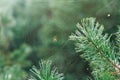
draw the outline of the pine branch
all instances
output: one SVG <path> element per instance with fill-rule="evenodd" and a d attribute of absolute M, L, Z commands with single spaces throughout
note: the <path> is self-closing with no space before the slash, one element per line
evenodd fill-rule
<path fill-rule="evenodd" d="M 61 74 L 59 73 L 58 72 L 56 68 L 51 69 L 53 68 L 51 68 L 52 62 L 50 60 L 44 61 L 46 60 L 41 60 L 40 67 L 40 69 L 38 69 L 34 66 L 31 71 L 34 75 L 35 76 L 33 76 L 28 80 L 63 80 L 64 78 L 62 72 Z"/>
<path fill-rule="evenodd" d="M 103 36 L 104 27 L 97 22 L 96 23 L 95 18 L 86 18 L 81 21 L 81 26 L 78 22 L 77 26 L 78 30 L 77 29 L 74 35 L 73 33 L 70 37 L 70 40 L 72 40 L 76 42 L 76 50 L 77 52 L 81 52 L 81 51 L 85 53 L 80 55 L 85 58 L 90 61 L 91 61 L 91 65 L 94 69 L 94 72 L 93 73 L 97 71 L 99 72 L 100 71 L 108 71 L 108 72 L 112 71 L 116 71 L 116 68 L 119 72 L 120 71 L 120 67 L 117 65 L 118 61 L 115 56 L 116 53 L 113 46 L 111 46 L 110 41 L 111 36 L 108 36 L 108 34 L 104 34 Z"/>

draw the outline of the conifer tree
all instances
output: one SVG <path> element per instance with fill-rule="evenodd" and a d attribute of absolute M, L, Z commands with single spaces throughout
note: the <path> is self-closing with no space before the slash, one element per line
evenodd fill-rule
<path fill-rule="evenodd" d="M 4 75 L 1 73 L 5 73 L 9 72 L 5 69 L 8 67 L 14 71 L 10 74 L 17 75 L 13 73 L 15 70 L 13 69 L 15 65 L 19 68 L 21 74 L 24 74 L 21 72 L 27 71 L 29 70 L 31 65 L 37 65 L 38 61 L 42 58 L 49 58 L 53 60 L 53 64 L 55 64 L 60 70 L 60 72 L 64 71 L 65 80 L 74 80 L 76 79 L 85 80 L 86 76 L 90 73 L 90 71 L 86 69 L 88 68 L 88 64 L 85 60 L 80 58 L 78 55 L 74 54 L 75 53 L 73 44 L 68 40 L 68 37 L 73 30 L 74 32 L 75 26 L 75 25 L 81 18 L 91 16 L 96 17 L 101 24 L 102 22 L 105 26 L 105 32 L 115 32 L 116 26 L 116 25 L 120 24 L 119 19 L 120 21 L 120 5 L 119 7 L 120 1 L 118 0 L 67 0 L 0 0 L 0 75 Z M 115 45 L 118 47 L 115 47 L 116 51 L 120 51 L 119 50 L 118 40 Z M 13 77 L 16 79 L 21 76 L 18 74 L 19 75 Z M 119 55 L 118 52 L 115 55 Z"/>

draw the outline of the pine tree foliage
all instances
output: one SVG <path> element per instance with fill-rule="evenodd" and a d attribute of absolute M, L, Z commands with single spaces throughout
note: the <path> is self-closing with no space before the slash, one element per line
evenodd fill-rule
<path fill-rule="evenodd" d="M 111 45 L 110 41 L 111 35 L 110 37 L 107 33 L 103 34 L 104 29 L 103 25 L 100 25 L 97 21 L 96 23 L 95 18 L 86 18 L 81 20 L 81 24 L 78 23 L 77 26 L 78 30 L 74 31 L 76 32 L 70 36 L 70 40 L 71 40 L 75 41 L 76 45 L 76 48 L 75 48 L 77 52 L 83 52 L 83 54 L 81 54 L 81 56 L 88 60 L 89 62 L 90 60 L 90 65 L 93 69 L 93 72 L 92 72 L 96 80 L 117 80 L 118 76 L 120 76 L 119 74 L 120 72 L 120 66 L 118 65 L 119 61 L 117 59 L 115 54 L 117 54 L 117 53 L 112 45 Z"/>
<path fill-rule="evenodd" d="M 48 60 L 44 61 L 46 60 L 41 60 L 40 67 L 40 69 L 38 69 L 34 66 L 31 71 L 34 75 L 35 76 L 33 76 L 28 80 L 63 80 L 64 78 L 62 73 L 58 73 L 58 72 L 56 68 L 52 68 L 52 61 Z"/>
<path fill-rule="evenodd" d="M 4 67 L 3 70 L 0 70 L 2 73 L 0 73 L 0 80 L 24 80 L 25 79 L 27 75 L 25 71 L 23 70 L 22 69 L 19 65 L 12 65 L 14 66 L 9 67 L 11 66 L 7 67 Z"/>
<path fill-rule="evenodd" d="M 116 33 L 116 46 L 118 53 L 116 54 L 117 58 L 119 61 L 118 65 L 119 63 L 120 65 L 120 26 L 118 26 L 118 31 Z"/>
<path fill-rule="evenodd" d="M 119 46 L 120 42 L 120 25 L 118 28 L 118 32 L 116 33 L 117 39 L 116 37 L 117 43 L 117 45 L 120 51 L 120 44 Z"/>
<path fill-rule="evenodd" d="M 48 58 L 52 59 L 53 63 L 57 65 L 58 69 L 60 69 L 61 73 L 63 70 L 65 74 L 65 80 L 84 80 L 89 73 L 86 74 L 86 71 L 84 71 L 85 66 L 82 60 L 78 60 L 75 56 L 71 58 L 71 56 L 77 55 L 74 52 L 72 43 L 68 42 L 68 35 L 75 29 L 74 25 L 75 27 L 76 22 L 78 22 L 80 18 L 82 18 L 86 16 L 94 16 L 106 26 L 106 30 L 111 29 L 107 31 L 114 31 L 115 27 L 112 30 L 111 27 L 112 27 L 119 24 L 120 22 L 120 14 L 119 16 L 120 10 L 120 5 L 119 7 L 120 0 L 89 0 L 0 0 L 0 75 L 1 75 L 9 70 L 7 70 L 3 72 L 3 68 L 8 66 L 11 68 L 15 65 L 20 65 L 18 66 L 23 68 L 21 70 L 26 71 L 25 69 L 29 70 L 30 65 L 32 64 L 36 64 L 37 66 L 37 61 L 38 61 L 42 58 Z M 17 74 L 13 77 L 16 77 L 15 80 L 18 80 L 19 73 L 18 76 Z M 80 63 L 76 63 L 77 60 Z M 20 70 L 19 72 L 20 73 L 22 74 Z M 119 46 L 118 44 L 117 42 L 117 46 Z M 68 58 L 70 56 L 70 60 Z M 13 74 L 14 76 L 14 73 L 10 73 Z M 25 79 L 20 79 L 23 80 Z"/>

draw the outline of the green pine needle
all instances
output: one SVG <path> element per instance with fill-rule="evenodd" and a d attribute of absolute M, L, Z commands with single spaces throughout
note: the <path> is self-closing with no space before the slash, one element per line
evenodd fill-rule
<path fill-rule="evenodd" d="M 41 69 L 38 69 L 34 66 L 31 71 L 34 75 L 35 76 L 33 76 L 28 80 L 63 80 L 64 78 L 62 73 L 58 73 L 57 69 L 55 68 L 51 68 L 52 62 L 53 61 L 47 60 L 48 61 L 42 60 L 41 59 L 40 68 Z"/>

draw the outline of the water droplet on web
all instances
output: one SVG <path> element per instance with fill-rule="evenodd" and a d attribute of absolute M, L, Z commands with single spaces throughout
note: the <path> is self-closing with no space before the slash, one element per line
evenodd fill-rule
<path fill-rule="evenodd" d="M 57 36 L 54 36 L 53 38 L 53 42 L 57 42 Z"/>
<path fill-rule="evenodd" d="M 107 14 L 107 17 L 110 17 L 111 15 L 112 14 Z"/>

